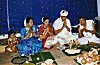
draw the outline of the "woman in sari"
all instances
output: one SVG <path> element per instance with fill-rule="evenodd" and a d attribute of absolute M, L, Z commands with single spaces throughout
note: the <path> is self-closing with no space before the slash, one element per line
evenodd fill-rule
<path fill-rule="evenodd" d="M 56 45 L 56 41 L 54 39 L 53 33 L 53 29 L 51 25 L 49 23 L 49 18 L 48 17 L 44 17 L 42 21 L 44 23 L 40 25 L 42 26 L 39 27 L 39 32 L 40 38 L 42 41 L 42 46 L 43 48 L 48 50 L 52 48 L 54 45 L 55 43 Z"/>
<path fill-rule="evenodd" d="M 17 45 L 18 49 L 19 55 L 23 56 L 26 55 L 24 56 L 36 54 L 37 53 L 41 50 L 42 46 L 42 42 L 36 38 L 38 38 L 37 32 L 37 28 L 34 24 L 33 26 L 33 19 L 31 17 L 27 17 L 24 21 L 24 26 L 26 27 L 21 29 L 21 33 L 22 41 L 21 39 L 20 44 Z"/>

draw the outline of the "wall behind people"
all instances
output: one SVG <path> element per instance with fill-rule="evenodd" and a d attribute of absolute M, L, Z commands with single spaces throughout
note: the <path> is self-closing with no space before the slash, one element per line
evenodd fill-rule
<path fill-rule="evenodd" d="M 100 0 L 97 0 L 97 6 L 98 12 L 98 16 L 100 16 Z"/>
<path fill-rule="evenodd" d="M 22 27 L 23 21 L 25 17 L 30 16 L 33 18 L 35 26 L 36 25 L 42 24 L 41 23 L 41 18 L 44 16 L 48 16 L 50 19 L 51 23 L 52 23 L 60 16 L 59 13 L 62 9 L 64 9 L 68 11 L 69 13 L 68 17 L 71 21 L 71 25 L 75 25 L 78 24 L 78 20 L 79 16 L 81 16 L 82 15 L 87 17 L 88 18 L 92 18 L 92 19 L 97 16 L 97 0 L 0 0 L 0 34 L 4 34 L 8 32 L 9 29 L 12 29 L 19 32 Z"/>
<path fill-rule="evenodd" d="M 7 6 L 6 1 L 7 0 L 0 0 L 0 35 L 3 33 L 7 33 L 8 31 L 8 27 L 7 23 L 8 25 L 7 20 L 7 13 L 6 13 L 7 11 L 6 4 Z"/>

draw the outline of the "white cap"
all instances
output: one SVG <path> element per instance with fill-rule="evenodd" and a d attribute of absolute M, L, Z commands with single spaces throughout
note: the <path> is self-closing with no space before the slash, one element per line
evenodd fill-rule
<path fill-rule="evenodd" d="M 60 12 L 60 16 L 67 16 L 68 14 L 69 13 L 65 10 L 63 10 Z"/>

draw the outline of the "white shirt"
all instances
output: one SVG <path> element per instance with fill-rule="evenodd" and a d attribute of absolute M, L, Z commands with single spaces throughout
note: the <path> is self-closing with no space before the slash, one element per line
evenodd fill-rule
<path fill-rule="evenodd" d="M 84 30 L 83 35 L 84 33 L 84 37 L 78 39 L 78 42 L 81 44 L 87 44 L 89 40 L 90 43 L 91 42 L 100 43 L 100 39 L 96 37 L 96 35 L 89 32 L 85 32 Z M 92 20 L 86 20 L 86 28 L 87 30 L 91 30 L 92 31 L 93 30 L 92 23 L 94 23 L 94 21 Z M 84 27 L 80 25 L 81 29 L 84 28 Z"/>
<path fill-rule="evenodd" d="M 91 30 L 92 31 L 93 30 L 92 25 L 93 22 L 94 24 L 93 20 L 86 20 L 86 28 L 87 30 Z M 85 37 L 92 37 L 92 33 L 88 32 L 86 32 L 84 31 L 83 33 Z M 80 25 L 80 29 L 85 28 L 81 25 Z"/>
<path fill-rule="evenodd" d="M 54 23 L 53 26 L 55 30 L 61 29 L 63 27 L 63 23 L 61 19 L 62 18 L 58 18 Z M 70 34 L 71 32 L 70 32 L 65 28 L 61 31 L 61 32 L 57 34 L 59 37 L 66 38 L 66 36 Z M 67 26 L 70 28 L 70 31 L 71 31 L 71 27 L 70 20 L 68 19 L 66 19 Z"/>
<path fill-rule="evenodd" d="M 86 20 L 86 29 L 93 31 L 91 30 L 93 30 L 92 26 L 92 22 L 93 23 L 95 22 L 92 20 Z"/>

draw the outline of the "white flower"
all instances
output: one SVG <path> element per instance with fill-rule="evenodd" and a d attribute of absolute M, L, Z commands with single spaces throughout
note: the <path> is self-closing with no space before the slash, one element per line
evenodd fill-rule
<path fill-rule="evenodd" d="M 37 57 L 37 61 L 38 60 L 41 58 Z"/>
<path fill-rule="evenodd" d="M 29 63 L 29 61 L 26 61 L 26 63 Z"/>
<path fill-rule="evenodd" d="M 45 63 L 50 65 L 51 63 L 52 65 L 53 61 L 52 59 L 47 59 L 45 62 Z"/>
<path fill-rule="evenodd" d="M 47 65 L 44 63 L 40 64 L 43 65 Z"/>
<path fill-rule="evenodd" d="M 12 52 L 11 48 L 8 48 L 9 51 Z"/>
<path fill-rule="evenodd" d="M 21 56 L 25 56 L 23 53 Z"/>
<path fill-rule="evenodd" d="M 91 53 L 96 52 L 97 55 L 98 53 L 98 51 L 94 48 L 93 47 L 91 52 L 93 52 Z"/>

